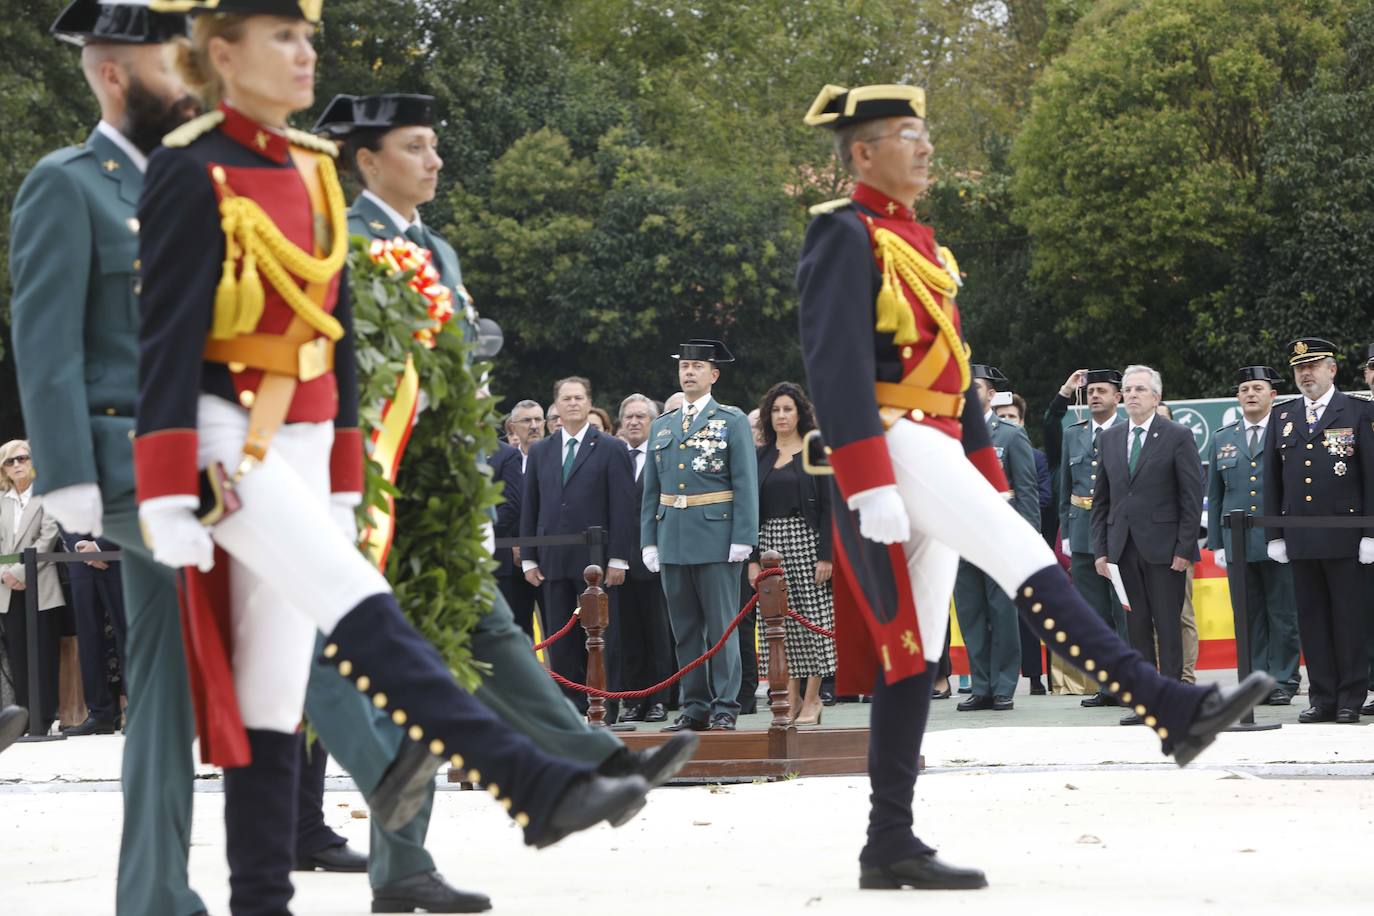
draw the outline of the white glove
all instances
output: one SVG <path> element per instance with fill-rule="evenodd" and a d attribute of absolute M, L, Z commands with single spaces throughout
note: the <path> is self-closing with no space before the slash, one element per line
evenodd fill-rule
<path fill-rule="evenodd" d="M 1359 543 L 1359 550 L 1358 554 L 1359 562 L 1364 565 L 1368 565 L 1374 562 L 1374 538 L 1362 537 Z"/>
<path fill-rule="evenodd" d="M 657 547 L 653 545 L 642 547 L 642 561 L 646 568 L 652 573 L 658 573 L 660 569 L 659 553 Z"/>
<path fill-rule="evenodd" d="M 356 508 L 362 501 L 362 493 L 352 492 L 335 492 L 330 494 L 330 513 L 335 523 L 351 544 L 358 544 L 358 530 L 356 516 Z"/>
<path fill-rule="evenodd" d="M 729 549 L 728 562 L 733 563 L 749 561 L 754 549 L 749 545 L 731 544 Z"/>
<path fill-rule="evenodd" d="M 489 554 L 494 556 L 495 546 L 495 535 L 493 522 L 488 520 L 483 523 L 483 537 L 482 541 L 484 550 Z"/>
<path fill-rule="evenodd" d="M 152 551 L 156 561 L 175 569 L 194 565 L 202 572 L 209 572 L 214 566 L 214 545 L 209 530 L 196 518 L 194 511 L 200 502 L 197 498 L 189 495 L 173 495 L 148 500 L 139 505 L 139 516 L 145 540 Z"/>
<path fill-rule="evenodd" d="M 910 538 L 910 522 L 899 491 L 895 485 L 886 485 L 861 492 L 847 499 L 849 507 L 859 513 L 861 535 L 870 540 L 883 544 L 903 543 Z"/>
<path fill-rule="evenodd" d="M 71 533 L 86 533 L 98 538 L 103 532 L 102 510 L 103 506 L 98 483 L 80 483 L 57 489 L 42 496 L 44 511 L 53 517 L 63 529 Z"/>
<path fill-rule="evenodd" d="M 1224 548 L 1220 548 L 1214 551 L 1214 561 L 1218 568 L 1225 570 L 1227 567 L 1227 560 L 1225 550 Z"/>
<path fill-rule="evenodd" d="M 1267 554 L 1272 561 L 1285 564 L 1289 562 L 1285 539 L 1278 539 L 1269 541 L 1267 545 Z"/>
<path fill-rule="evenodd" d="M 1066 538 L 1061 541 L 1061 551 L 1066 556 L 1071 556 L 1071 544 L 1070 539 Z"/>

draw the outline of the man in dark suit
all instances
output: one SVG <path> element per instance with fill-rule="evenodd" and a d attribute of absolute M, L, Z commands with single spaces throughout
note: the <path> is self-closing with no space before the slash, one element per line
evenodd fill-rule
<path fill-rule="evenodd" d="M 658 683 L 673 673 L 673 642 L 659 573 L 652 572 L 644 565 L 641 554 L 640 533 L 636 526 L 630 558 L 630 568 L 620 596 L 622 667 L 627 689 L 641 689 Z M 654 402 L 644 395 L 636 393 L 625 398 L 620 407 L 619 420 L 620 437 L 628 444 L 634 478 L 634 506 L 641 504 L 643 493 L 643 469 L 647 456 L 647 440 L 650 427 L 657 414 Z M 669 690 L 665 689 L 644 699 L 628 702 L 623 711 L 622 721 L 666 722 Z"/>
<path fill-rule="evenodd" d="M 1302 398 L 1275 407 L 1265 439 L 1264 505 L 1270 514 L 1299 517 L 1364 515 L 1374 508 L 1374 432 L 1369 404 L 1348 397 L 1334 388 L 1336 369 L 1334 345 L 1320 338 L 1301 338 L 1289 344 L 1289 362 Z M 1358 724 L 1367 692 L 1369 671 L 1365 645 L 1368 573 L 1360 567 L 1374 562 L 1374 528 L 1266 528 L 1268 557 L 1292 565 L 1300 639 L 1309 677 L 1309 707 L 1299 714 L 1299 721 Z"/>
<path fill-rule="evenodd" d="M 69 737 L 96 734 L 112 734 L 122 714 L 120 706 L 125 639 L 127 632 L 119 565 L 96 560 L 69 564 L 67 568 L 72 606 L 76 620 L 82 683 L 88 714 L 83 722 L 62 732 Z M 114 551 L 119 549 L 116 543 L 100 538 L 62 533 L 64 545 L 68 552 Z"/>
<path fill-rule="evenodd" d="M 502 484 L 504 501 L 496 507 L 494 533 L 497 538 L 518 537 L 524 480 L 522 468 L 525 457 L 518 447 L 498 442 L 498 447 L 489 460 L 493 478 Z M 513 548 L 496 548 L 494 555 L 498 565 L 494 573 L 500 591 L 510 607 L 517 623 L 526 634 L 533 638 L 533 613 L 537 590 L 526 581 L 515 561 Z"/>
<path fill-rule="evenodd" d="M 540 587 L 543 631 L 553 633 L 565 623 L 585 586 L 582 572 L 591 562 L 606 563 L 605 584 L 611 595 L 610 625 L 605 633 L 607 681 L 610 689 L 620 689 L 620 671 L 618 591 L 629 567 L 627 560 L 634 548 L 633 533 L 635 522 L 633 473 L 626 444 L 586 423 L 591 404 L 590 381 L 576 376 L 555 382 L 554 401 L 561 419 L 560 431 L 531 445 L 526 466 L 520 525 L 520 537 L 581 533 L 593 525 L 606 529 L 609 539 L 606 557 L 593 557 L 588 547 L 529 548 L 522 551 L 522 569 L 527 582 Z M 585 640 L 576 630 L 550 646 L 552 669 L 577 683 L 585 683 L 586 669 Z M 568 689 L 568 697 L 584 712 L 587 705 L 586 695 Z M 607 703 L 607 724 L 615 722 L 615 704 Z"/>
<path fill-rule="evenodd" d="M 1092 509 L 1092 530 L 1096 572 L 1110 579 L 1109 562 L 1118 565 L 1131 610 L 1126 619 L 1131 645 L 1148 659 L 1154 659 L 1162 675 L 1181 680 L 1183 666 L 1181 617 L 1188 567 L 1200 559 L 1197 543 L 1202 503 L 1201 467 L 1193 435 L 1188 429 L 1155 413 L 1163 394 L 1160 373 L 1147 366 L 1133 365 L 1123 372 L 1122 392 L 1129 421 L 1102 431 L 1099 441 L 1100 468 Z M 1122 725 L 1139 724 L 1143 719 L 1132 711 L 1121 720 Z"/>

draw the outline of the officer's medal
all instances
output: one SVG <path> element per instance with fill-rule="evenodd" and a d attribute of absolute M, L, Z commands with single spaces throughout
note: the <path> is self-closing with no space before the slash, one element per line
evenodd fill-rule
<path fill-rule="evenodd" d="M 1282 437 L 1286 438 L 1292 433 L 1294 426 L 1293 422 L 1289 421 L 1284 427 L 1282 433 Z"/>
<path fill-rule="evenodd" d="M 1333 466 L 1333 473 L 1337 476 L 1344 476 L 1347 472 L 1347 467 L 1344 461 L 1336 461 Z"/>

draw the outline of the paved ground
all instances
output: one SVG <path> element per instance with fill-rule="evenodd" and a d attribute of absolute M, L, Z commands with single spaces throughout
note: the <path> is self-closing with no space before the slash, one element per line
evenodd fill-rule
<path fill-rule="evenodd" d="M 938 702 L 925 750 L 930 769 L 918 786 L 919 830 L 950 860 L 986 868 L 993 887 L 981 892 L 929 894 L 857 892 L 855 857 L 863 836 L 866 784 L 861 778 L 815 778 L 768 784 L 673 788 L 659 791 L 639 819 L 617 832 L 602 826 L 538 855 L 520 846 L 518 833 L 484 794 L 441 788 L 429 845 L 452 881 L 491 893 L 499 913 L 630 914 L 895 914 L 935 905 L 942 914 L 1106 912 L 1112 914 L 1362 914 L 1370 912 L 1368 890 L 1352 871 L 1374 844 L 1374 731 L 1368 727 L 1287 725 L 1274 731 L 1224 735 L 1195 766 L 1181 772 L 1164 761 L 1147 729 L 1116 727 L 1113 711 L 1077 709 L 1077 698 L 1023 698 L 1013 714 L 958 714 L 950 701 Z M 0 757 L 0 913 L 15 914 L 111 914 L 120 812 L 117 779 L 122 738 L 115 736 L 16 746 Z M 197 786 L 191 877 L 215 913 L 227 913 L 220 784 L 209 770 Z M 369 892 L 363 876 L 304 875 L 297 878 L 296 914 L 367 913 Z M 332 769 L 325 810 L 332 824 L 365 849 L 368 825 L 348 778 Z M 860 722 L 867 710 L 857 706 L 828 710 L 825 725 Z M 1295 720 L 1296 707 L 1261 711 L 1261 719 Z"/>

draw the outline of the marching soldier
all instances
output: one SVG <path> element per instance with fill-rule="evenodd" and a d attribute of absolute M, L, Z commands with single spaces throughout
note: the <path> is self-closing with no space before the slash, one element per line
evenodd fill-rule
<path fill-rule="evenodd" d="M 807 233 L 798 272 L 802 351 L 837 488 L 850 512 L 836 510 L 835 606 L 839 664 L 837 693 L 873 693 L 868 768 L 872 790 L 867 844 L 860 856 L 860 888 L 975 888 L 987 885 L 982 871 L 947 866 L 913 833 L 912 805 L 920 746 L 931 698 L 931 665 L 940 659 L 958 558 L 967 558 L 993 578 L 1047 643 L 1140 713 L 1181 765 L 1191 760 L 1222 730 L 1272 690 L 1273 680 L 1260 672 L 1230 691 L 1167 680 L 1112 633 L 1074 590 L 1036 529 L 1022 523 L 1003 495 L 1009 489 L 983 423 L 955 300 L 961 280 L 951 252 L 936 245 L 932 229 L 917 222 L 912 207 L 926 188 L 931 154 L 923 89 L 897 85 L 824 88 L 811 106 L 805 123 L 834 130 L 836 152 L 857 181 L 852 198 L 819 206 Z"/>
<path fill-rule="evenodd" d="M 407 744 L 398 759 L 445 757 L 502 803 L 531 845 L 545 846 L 601 820 L 624 821 L 641 805 L 648 785 L 640 776 L 608 778 L 540 751 L 455 684 L 444 660 L 406 621 L 384 578 L 354 546 L 363 456 L 357 424 L 357 385 L 345 260 L 348 244 L 346 208 L 334 168 L 335 145 L 285 126 L 288 116 L 313 104 L 314 36 L 320 0 L 153 0 L 153 8 L 192 9 L 192 39 L 179 60 L 185 81 L 215 109 L 171 133 L 151 159 L 139 210 L 143 289 L 134 469 L 140 520 L 156 561 L 182 570 L 203 750 L 225 768 L 226 834 L 233 912 L 282 912 L 293 894 L 288 874 L 293 854 L 300 721 L 317 630 L 329 634 L 322 656 L 375 708 L 406 729 Z M 389 822 L 402 798 L 382 806 L 372 797 L 375 815 Z M 232 657 L 219 638 L 233 633 Z"/>
<path fill-rule="evenodd" d="M 749 559 L 758 536 L 758 492 L 756 459 L 751 429 L 744 411 L 715 402 L 710 390 L 719 377 L 719 366 L 735 359 L 720 340 L 693 339 L 682 345 L 676 359 L 685 405 L 656 419 L 651 428 L 644 472 L 641 511 L 642 560 L 651 572 L 660 571 L 680 668 L 695 660 L 720 639 L 740 607 L 741 565 Z M 732 632 L 723 649 L 706 664 L 687 674 L 681 681 L 682 713 L 664 731 L 735 730 L 739 707 L 741 665 L 737 632 Z"/>
<path fill-rule="evenodd" d="M 1277 686 L 1267 701 L 1268 705 L 1289 705 L 1300 684 L 1297 614 L 1291 566 L 1274 562 L 1267 557 L 1263 529 L 1247 529 L 1245 543 L 1247 560 L 1245 580 L 1239 580 L 1236 567 L 1227 568 L 1232 555 L 1233 531 L 1224 524 L 1225 516 L 1236 509 L 1260 516 L 1268 514 L 1264 500 L 1264 447 L 1280 375 L 1269 366 L 1249 366 L 1237 371 L 1238 396 L 1242 418 L 1217 430 L 1210 445 L 1208 481 L 1208 544 L 1219 567 L 1227 570 L 1232 594 L 1245 588 L 1249 646 L 1252 670 L 1265 670 L 1276 676 Z"/>
<path fill-rule="evenodd" d="M 1269 434 L 1264 437 L 1264 506 L 1275 515 L 1302 517 L 1364 515 L 1374 509 L 1374 427 L 1369 403 L 1347 397 L 1334 386 L 1336 371 L 1335 348 L 1329 341 L 1312 337 L 1296 339 L 1289 346 L 1289 363 L 1302 396 L 1273 408 Z M 1358 724 L 1367 693 L 1369 672 L 1365 638 L 1368 593 L 1366 565 L 1374 563 L 1374 528 L 1266 528 L 1267 554 L 1272 560 L 1292 565 L 1300 639 L 1309 677 L 1309 707 L 1298 715 L 1301 723 L 1328 722 Z"/>
<path fill-rule="evenodd" d="M 967 650 L 972 681 L 971 696 L 957 705 L 959 711 L 984 710 L 1011 711 L 1021 663 L 1021 636 L 1018 614 L 1009 596 L 983 570 L 961 559 L 954 587 L 955 608 Z M 1009 387 L 1009 381 L 996 367 L 974 364 L 971 370 L 991 444 L 1011 487 L 1011 503 L 1017 514 L 1038 530 L 1039 516 L 1038 490 L 1034 454 L 1023 426 L 996 417 L 991 410 L 992 395 Z"/>

